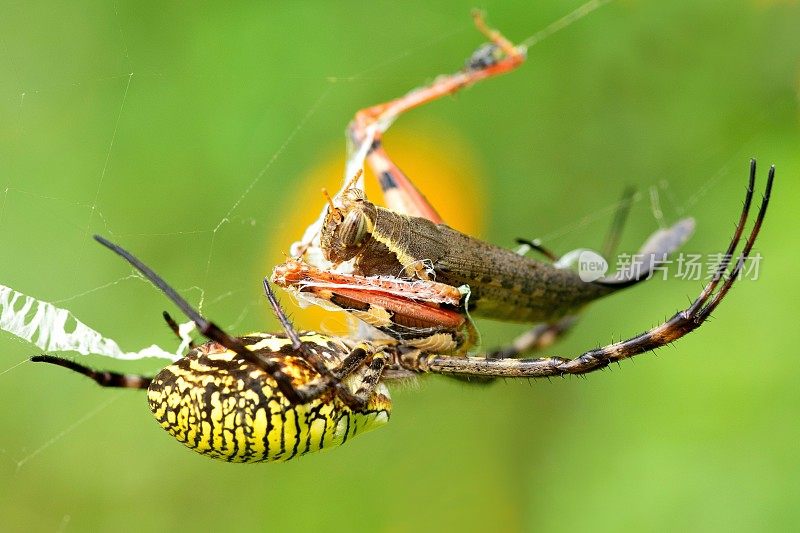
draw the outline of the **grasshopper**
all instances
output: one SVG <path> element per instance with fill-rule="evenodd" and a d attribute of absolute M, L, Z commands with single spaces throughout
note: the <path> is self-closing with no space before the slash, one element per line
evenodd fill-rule
<path fill-rule="evenodd" d="M 351 261 L 352 273 L 344 274 L 324 270 L 293 260 L 274 268 L 273 282 L 306 294 L 313 293 L 317 299 L 349 311 L 357 318 L 406 343 L 444 352 L 464 350 L 475 342 L 476 334 L 468 315 L 515 322 L 548 324 L 547 329 L 537 328 L 534 337 L 520 342 L 540 344 L 544 333 L 560 333 L 571 325 L 574 314 L 591 301 L 644 280 L 661 259 L 682 244 L 692 234 L 694 222 L 690 217 L 652 235 L 636 255 L 643 258 L 634 276 L 617 275 L 586 282 L 576 272 L 558 264 L 542 262 L 480 240 L 424 218 L 397 213 L 369 202 L 359 189 L 349 189 L 344 207 L 329 210 L 321 237 L 322 249 L 326 259 L 335 265 Z"/>
<path fill-rule="evenodd" d="M 439 352 L 464 351 L 477 337 L 468 315 L 508 321 L 546 324 L 517 343 L 517 348 L 541 347 L 546 333 L 558 334 L 569 327 L 575 314 L 591 301 L 646 279 L 655 265 L 687 240 L 695 227 L 690 217 L 652 235 L 635 256 L 641 258 L 633 274 L 620 273 L 587 281 L 567 267 L 578 253 L 567 254 L 560 260 L 535 242 L 529 243 L 554 261 L 539 261 L 466 235 L 445 225 L 436 210 L 385 153 L 380 136 L 399 114 L 476 82 L 517 68 L 525 59 L 525 48 L 515 46 L 498 32 L 487 27 L 479 13 L 474 15 L 477 26 L 492 42 L 479 48 L 469 59 L 465 68 L 456 74 L 440 77 L 428 86 L 414 90 L 397 99 L 359 111 L 349 126 L 348 136 L 358 147 L 355 159 L 362 155 L 379 177 L 387 208 L 381 207 L 367 200 L 362 190 L 360 169 L 328 204 L 316 227 L 309 228 L 316 244 L 297 247 L 296 259 L 275 268 L 273 281 L 303 297 L 328 307 L 343 309 L 394 338 L 430 347 L 434 344 Z M 420 288 L 440 294 L 442 284 L 461 296 L 457 303 L 426 298 Z M 390 279 L 395 291 L 388 295 L 382 287 Z M 308 251 L 315 246 L 316 255 Z"/>

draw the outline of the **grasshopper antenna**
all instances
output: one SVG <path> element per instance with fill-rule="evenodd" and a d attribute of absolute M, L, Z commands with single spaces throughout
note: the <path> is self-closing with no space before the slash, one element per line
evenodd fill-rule
<path fill-rule="evenodd" d="M 322 194 L 326 201 L 329 207 L 329 211 L 334 212 L 336 209 L 334 202 L 327 189 L 328 188 L 322 188 L 321 190 Z"/>

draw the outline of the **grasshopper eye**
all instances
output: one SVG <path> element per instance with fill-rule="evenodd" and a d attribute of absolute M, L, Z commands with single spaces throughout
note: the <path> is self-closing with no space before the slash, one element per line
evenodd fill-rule
<path fill-rule="evenodd" d="M 367 217 L 359 210 L 351 210 L 345 217 L 339 227 L 338 231 L 340 244 L 345 247 L 354 247 L 359 245 L 368 233 L 367 222 Z"/>
<path fill-rule="evenodd" d="M 370 239 L 371 227 L 369 215 L 358 206 L 351 206 L 344 209 L 337 209 L 335 218 L 330 211 L 321 232 L 321 246 L 325 259 L 336 264 L 350 260 L 358 254 L 363 244 Z"/>

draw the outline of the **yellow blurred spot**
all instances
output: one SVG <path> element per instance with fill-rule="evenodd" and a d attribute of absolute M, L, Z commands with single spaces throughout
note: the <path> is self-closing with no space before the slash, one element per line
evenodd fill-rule
<path fill-rule="evenodd" d="M 428 199 L 448 225 L 471 235 L 480 235 L 484 227 L 483 199 L 485 195 L 480 180 L 481 173 L 472 151 L 463 140 L 456 137 L 447 125 L 416 121 L 414 129 L 396 127 L 384 137 L 384 147 L 386 152 Z M 270 244 L 265 262 L 270 271 L 275 262 L 272 258 L 285 258 L 291 243 L 299 239 L 307 226 L 315 220 L 326 201 L 322 193 L 323 187 L 336 192 L 342 184 L 344 163 L 344 148 L 328 150 L 328 156 L 322 156 L 318 164 L 296 180 L 297 186 L 280 204 L 293 207 L 284 210 L 284 223 Z M 348 332 L 348 323 L 344 313 L 326 311 L 316 307 L 301 309 L 284 297 L 283 302 L 289 314 L 293 315 L 298 328 L 318 330 L 326 333 L 343 334 Z M 366 188 L 368 199 L 383 206 L 381 191 L 376 178 L 367 166 L 366 173 Z"/>

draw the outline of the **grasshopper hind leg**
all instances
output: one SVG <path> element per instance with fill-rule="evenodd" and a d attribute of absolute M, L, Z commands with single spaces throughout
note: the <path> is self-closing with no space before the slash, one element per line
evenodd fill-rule
<path fill-rule="evenodd" d="M 539 324 L 521 334 L 509 344 L 503 347 L 496 349 L 489 353 L 487 357 L 493 359 L 512 358 L 516 358 L 523 354 L 532 353 L 548 348 L 556 342 L 574 326 L 578 319 L 577 315 L 569 315 L 556 322 Z"/>

